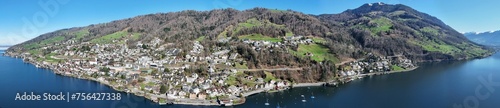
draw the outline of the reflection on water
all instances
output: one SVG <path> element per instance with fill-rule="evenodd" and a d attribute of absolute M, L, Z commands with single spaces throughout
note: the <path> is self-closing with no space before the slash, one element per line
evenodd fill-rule
<path fill-rule="evenodd" d="M 479 77 L 494 73 L 500 72 L 500 54 L 495 54 L 494 56 L 482 59 L 463 61 L 446 61 L 420 64 L 420 68 L 413 71 L 393 74 L 367 77 L 335 88 L 327 87 L 311 87 L 295 88 L 290 90 L 277 93 L 272 93 L 268 94 L 264 93 L 259 94 L 249 97 L 246 104 L 240 107 L 256 107 L 260 106 L 265 107 L 263 103 L 265 99 L 269 98 L 270 107 L 278 105 L 289 108 L 305 108 L 309 107 L 313 108 L 322 107 L 353 108 L 421 108 L 435 108 L 452 107 L 452 105 L 462 103 L 466 96 L 474 95 L 475 86 L 482 84 L 478 80 Z M 496 93 L 488 99 L 481 101 L 481 107 L 487 107 L 500 105 L 500 93 Z M 307 102 L 301 102 L 301 95 L 308 97 L 312 96 L 314 93 L 315 98 L 306 98 Z M 500 78 L 500 74 L 493 74 L 498 78 Z"/>
<path fill-rule="evenodd" d="M 475 88 L 482 83 L 477 79 L 485 76 L 492 75 L 495 81 L 500 81 L 500 54 L 496 54 L 491 57 L 481 59 L 465 61 L 448 61 L 420 64 L 420 68 L 412 71 L 392 74 L 366 77 L 337 87 L 303 87 L 272 93 L 260 93 L 248 97 L 245 104 L 232 107 L 241 108 L 351 108 L 436 108 L 451 107 L 455 104 L 462 104 L 467 97 L 475 95 Z M 9 87 L 9 89 L 0 89 L 0 107 L 6 108 L 31 107 L 69 107 L 73 108 L 84 107 L 100 108 L 105 107 L 130 108 L 155 108 L 159 107 L 166 108 L 192 108 L 219 107 L 217 106 L 201 106 L 179 105 L 160 106 L 144 98 L 130 94 L 122 93 L 123 98 L 119 101 L 84 101 L 64 102 L 18 101 L 14 101 L 13 98 L 17 92 L 31 91 L 44 92 L 116 92 L 108 87 L 96 82 L 61 76 L 53 74 L 50 70 L 36 68 L 32 65 L 23 63 L 21 59 L 10 58 L 4 56 L 0 56 L 0 86 Z M 488 98 L 478 101 L 481 108 L 495 108 L 500 105 L 500 93 L 491 92 Z M 499 86 L 493 89 L 500 89 Z"/>

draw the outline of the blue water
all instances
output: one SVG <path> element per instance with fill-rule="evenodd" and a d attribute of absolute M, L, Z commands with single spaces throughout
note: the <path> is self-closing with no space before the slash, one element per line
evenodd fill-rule
<path fill-rule="evenodd" d="M 488 90 L 487 84 L 481 83 L 479 79 L 485 79 L 488 81 L 490 75 L 494 82 L 500 82 L 500 54 L 496 54 L 487 58 L 465 61 L 455 61 L 421 64 L 420 68 L 409 72 L 400 73 L 368 77 L 348 83 L 337 88 L 329 87 L 310 87 L 294 88 L 287 91 L 272 93 L 261 93 L 248 97 L 246 103 L 235 107 L 242 108 L 276 108 L 278 105 L 283 108 L 322 108 L 326 107 L 335 108 L 451 108 L 455 105 L 471 106 L 481 108 L 498 108 L 500 104 L 500 84 L 491 86 Z M 160 106 L 144 98 L 122 93 L 122 101 L 116 101 L 13 101 L 17 92 L 30 92 L 32 91 L 40 93 L 45 92 L 53 93 L 64 92 L 107 92 L 114 93 L 117 92 L 104 85 L 91 81 L 77 79 L 53 74 L 50 70 L 43 69 L 39 69 L 30 64 L 25 64 L 22 60 L 3 56 L 0 56 L 0 99 L 0 108 L 48 107 L 66 107 L 77 108 L 81 107 L 104 108 L 110 107 L 129 108 L 142 108 L 173 107 L 177 108 L 208 107 L 206 106 L 196 106 L 182 105 Z M 270 105 L 268 106 L 264 105 L 267 101 Z M 301 102 L 303 98 L 307 102 Z M 300 96 L 304 94 L 304 98 Z"/>

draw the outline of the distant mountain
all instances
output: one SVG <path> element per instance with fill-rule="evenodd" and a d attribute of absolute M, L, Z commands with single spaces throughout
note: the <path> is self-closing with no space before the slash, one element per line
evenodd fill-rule
<path fill-rule="evenodd" d="M 9 48 L 11 46 L 9 45 L 0 45 L 0 50 L 5 50 Z"/>
<path fill-rule="evenodd" d="M 140 43 L 149 43 L 158 40 L 158 45 L 164 45 L 168 44 L 188 51 L 192 48 L 192 41 L 203 37 L 202 44 L 213 46 L 220 40 L 226 37 L 233 37 L 233 41 L 255 35 L 278 40 L 288 35 L 299 35 L 324 39 L 321 46 L 328 49 L 330 54 L 341 61 L 360 58 L 369 53 L 384 56 L 403 55 L 414 60 L 423 61 L 449 59 L 459 59 L 479 57 L 491 53 L 482 46 L 470 41 L 462 34 L 458 32 L 435 17 L 429 15 L 400 4 L 393 5 L 381 3 L 369 3 L 355 9 L 351 9 L 338 14 L 309 15 L 290 10 L 281 10 L 257 8 L 241 11 L 230 9 L 219 9 L 208 11 L 197 11 L 189 10 L 178 12 L 151 14 L 100 24 L 94 24 L 89 26 L 65 29 L 48 33 L 9 48 L 9 52 L 38 52 L 42 55 L 47 54 L 54 50 L 65 48 L 65 46 L 57 46 L 58 43 L 69 42 L 76 44 L 86 43 L 95 44 L 124 44 L 131 48 Z M 230 42 L 227 44 L 236 44 Z M 268 65 L 264 63 L 259 65 Z"/>
<path fill-rule="evenodd" d="M 9 48 L 10 47 L 0 47 L 0 50 L 5 50 Z"/>
<path fill-rule="evenodd" d="M 488 45 L 486 46 L 491 46 L 500 47 L 500 30 L 496 31 L 484 32 L 480 33 L 476 32 L 472 32 L 464 33 L 465 36 L 469 39 L 479 44 Z"/>

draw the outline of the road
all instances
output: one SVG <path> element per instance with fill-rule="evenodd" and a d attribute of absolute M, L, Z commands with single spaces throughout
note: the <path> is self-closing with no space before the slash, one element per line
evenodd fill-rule
<path fill-rule="evenodd" d="M 239 71 L 275 71 L 290 70 L 302 70 L 302 68 L 274 68 L 272 69 L 236 69 Z"/>

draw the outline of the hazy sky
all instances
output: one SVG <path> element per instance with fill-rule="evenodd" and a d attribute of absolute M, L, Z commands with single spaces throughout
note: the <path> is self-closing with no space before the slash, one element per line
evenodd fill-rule
<path fill-rule="evenodd" d="M 0 0 L 0 45 L 11 45 L 20 43 L 33 38 L 42 34 L 65 28 L 86 26 L 92 24 L 103 23 L 135 16 L 154 13 L 163 13 L 184 10 L 209 10 L 219 8 L 234 8 L 240 10 L 249 9 L 255 7 L 261 7 L 286 10 L 290 9 L 308 14 L 327 14 L 339 13 L 348 9 L 356 8 L 366 3 L 384 2 L 390 4 L 405 4 L 419 11 L 425 12 L 442 20 L 446 23 L 460 32 L 464 32 L 475 31 L 480 32 L 496 30 L 500 30 L 500 15 L 498 11 L 500 8 L 500 0 L 399 0 L 301 0 Z"/>

